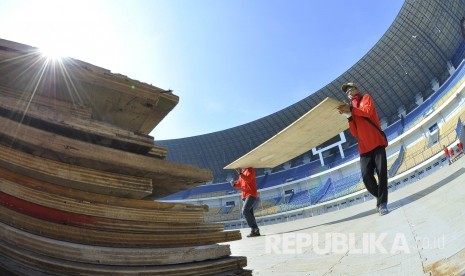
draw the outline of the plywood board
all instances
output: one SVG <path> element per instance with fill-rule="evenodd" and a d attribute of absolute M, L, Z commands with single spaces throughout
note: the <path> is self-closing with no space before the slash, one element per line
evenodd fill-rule
<path fill-rule="evenodd" d="M 15 141 L 14 145 L 18 147 L 30 148 L 33 154 L 58 161 L 67 163 L 82 167 L 92 168 L 96 170 L 152 179 L 153 192 L 150 197 L 155 198 L 160 198 L 195 186 L 210 181 L 212 177 L 211 171 L 185 164 L 177 163 L 148 156 L 120 150 L 59 135 L 55 133 L 29 126 L 0 116 L 0 125 L 2 140 L 7 142 L 9 138 Z"/>
<path fill-rule="evenodd" d="M 247 167 L 264 168 L 272 168 L 284 163 L 320 145 L 348 128 L 348 123 L 346 118 L 338 113 L 337 107 L 342 103 L 335 99 L 327 97 L 326 99 L 280 132 L 251 151 L 223 168 L 230 169 Z"/>

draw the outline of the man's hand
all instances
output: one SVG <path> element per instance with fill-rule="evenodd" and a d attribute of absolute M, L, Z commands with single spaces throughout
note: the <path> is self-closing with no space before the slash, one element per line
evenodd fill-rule
<path fill-rule="evenodd" d="M 349 113 L 351 113 L 350 109 L 350 105 L 346 103 L 343 103 L 336 108 L 338 109 L 340 114 L 347 113 L 351 114 Z"/>
<path fill-rule="evenodd" d="M 233 179 L 231 179 L 230 182 L 231 187 L 235 188 L 234 187 L 235 184 Z"/>

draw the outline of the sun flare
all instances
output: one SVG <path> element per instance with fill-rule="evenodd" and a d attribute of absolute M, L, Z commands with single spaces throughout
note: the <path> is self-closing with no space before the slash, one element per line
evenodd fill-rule
<path fill-rule="evenodd" d="M 42 55 L 48 59 L 55 61 L 61 60 L 62 58 L 66 57 L 66 55 L 63 50 L 58 47 L 40 47 L 39 50 Z"/>

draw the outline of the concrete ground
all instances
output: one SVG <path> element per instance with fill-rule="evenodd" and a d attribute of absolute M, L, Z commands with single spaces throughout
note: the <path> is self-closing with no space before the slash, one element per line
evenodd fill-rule
<path fill-rule="evenodd" d="M 247 238 L 250 229 L 241 229 L 243 240 L 229 242 L 233 256 L 246 256 L 248 261 L 247 269 L 253 270 L 253 275 L 394 275 L 465 275 L 465 158 L 461 158 L 451 165 L 447 166 L 416 182 L 390 193 L 388 207 L 391 212 L 384 216 L 380 216 L 374 211 L 375 204 L 373 200 L 314 217 L 261 227 L 262 237 Z"/>

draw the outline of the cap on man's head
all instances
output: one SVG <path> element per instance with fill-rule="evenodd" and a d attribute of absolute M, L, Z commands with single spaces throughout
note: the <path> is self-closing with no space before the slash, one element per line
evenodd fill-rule
<path fill-rule="evenodd" d="M 346 92 L 349 88 L 353 88 L 358 90 L 358 88 L 354 83 L 350 82 L 348 83 L 347 83 L 341 86 L 343 87 L 341 88 L 344 93 L 346 93 Z"/>

